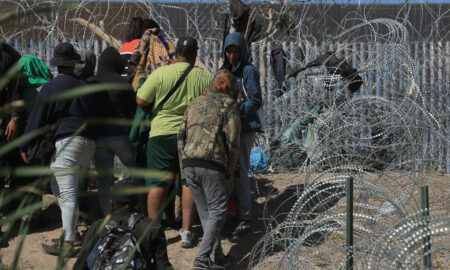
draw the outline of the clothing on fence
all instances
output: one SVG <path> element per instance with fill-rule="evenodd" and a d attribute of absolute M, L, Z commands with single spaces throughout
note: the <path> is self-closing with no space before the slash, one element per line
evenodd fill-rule
<path fill-rule="evenodd" d="M 271 51 L 271 56 L 270 60 L 271 66 L 274 72 L 275 78 L 275 86 L 273 94 L 277 98 L 283 95 L 286 91 L 286 84 L 285 80 L 286 70 L 286 54 L 283 49 L 282 45 L 278 45 L 273 49 Z"/>

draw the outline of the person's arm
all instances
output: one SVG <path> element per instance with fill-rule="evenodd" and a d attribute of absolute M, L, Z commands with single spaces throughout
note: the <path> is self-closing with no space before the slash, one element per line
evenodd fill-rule
<path fill-rule="evenodd" d="M 247 95 L 246 100 L 239 105 L 239 109 L 241 117 L 245 117 L 250 114 L 254 113 L 261 107 L 262 103 L 262 95 L 259 80 L 259 74 L 253 66 L 249 65 L 244 67 L 243 74 L 243 79 L 242 83 L 245 88 Z"/>
<path fill-rule="evenodd" d="M 136 96 L 136 102 L 138 106 L 144 107 L 148 106 L 153 103 L 155 99 L 156 93 L 159 87 L 157 72 L 155 71 L 147 77 L 147 78 L 143 84 L 138 90 Z"/>
<path fill-rule="evenodd" d="M 24 132 L 26 134 L 36 130 L 44 126 L 50 122 L 49 117 L 54 116 L 51 112 L 53 111 L 54 103 L 53 102 L 49 103 L 37 103 L 32 109 L 29 116 Z M 28 146 L 33 140 L 29 140 L 20 144 L 19 147 L 21 152 L 25 152 Z M 41 91 L 37 96 L 36 101 L 47 98 L 46 91 Z"/>
<path fill-rule="evenodd" d="M 229 107 L 225 117 L 226 121 L 223 126 L 223 131 L 225 136 L 225 140 L 227 149 L 228 164 L 226 164 L 225 173 L 228 178 L 234 175 L 234 173 L 238 157 L 240 142 L 240 134 L 241 124 L 239 112 L 237 105 L 233 102 L 232 106 Z"/>
<path fill-rule="evenodd" d="M 5 132 L 6 141 L 11 141 L 18 137 L 19 133 L 19 127 L 18 123 L 20 119 L 16 117 L 13 117 L 8 123 L 6 127 Z"/>
<path fill-rule="evenodd" d="M 20 128 L 19 124 L 23 125 L 23 114 L 25 113 L 13 110 L 11 113 L 11 118 L 6 127 L 5 132 L 6 140 L 11 141 L 18 137 L 20 132 Z M 23 91 L 24 89 L 20 82 L 18 78 L 13 78 L 8 84 L 7 88 L 11 93 L 9 102 L 15 102 L 23 99 Z"/>
<path fill-rule="evenodd" d="M 177 136 L 177 141 L 178 153 L 180 168 L 181 179 L 185 179 L 185 177 L 182 163 L 182 159 L 184 151 L 184 148 L 186 144 L 187 132 L 187 124 L 188 112 L 189 108 L 185 111 L 180 127 L 179 132 Z"/>
<path fill-rule="evenodd" d="M 151 103 L 144 100 L 137 96 L 136 97 L 136 103 L 138 106 L 145 107 L 149 106 Z"/>

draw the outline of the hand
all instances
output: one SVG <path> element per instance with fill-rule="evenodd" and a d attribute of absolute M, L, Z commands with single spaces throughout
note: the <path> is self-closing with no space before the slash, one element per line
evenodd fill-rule
<path fill-rule="evenodd" d="M 30 160 L 29 162 L 26 156 L 26 153 L 24 152 L 22 152 L 20 153 L 22 160 L 25 162 L 23 163 L 30 164 Z"/>
<path fill-rule="evenodd" d="M 17 124 L 15 120 L 10 120 L 6 128 L 5 132 L 6 140 L 9 141 L 10 141 L 18 137 L 19 133 L 19 129 Z"/>

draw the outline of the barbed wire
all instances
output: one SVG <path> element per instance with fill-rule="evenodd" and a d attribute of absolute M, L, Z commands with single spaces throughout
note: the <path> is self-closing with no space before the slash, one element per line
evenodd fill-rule
<path fill-rule="evenodd" d="M 262 219 L 267 231 L 251 251 L 249 269 L 339 269 L 344 267 L 346 255 L 345 238 L 345 182 L 351 176 L 355 183 L 354 217 L 355 269 L 409 269 L 419 267 L 423 256 L 421 240 L 426 236 L 430 237 L 434 268 L 447 267 L 441 262 L 450 256 L 450 187 L 448 175 L 440 175 L 450 167 L 449 131 L 450 73 L 449 24 L 450 10 L 424 4 L 413 6 L 409 4 L 399 5 L 395 16 L 388 18 L 373 18 L 376 6 L 365 5 L 349 11 L 336 22 L 329 14 L 334 4 L 310 5 L 283 3 L 278 5 L 262 4 L 257 7 L 263 13 L 271 8 L 275 10 L 277 21 L 282 15 L 289 18 L 288 31 L 269 33 L 268 41 L 274 43 L 296 42 L 294 58 L 288 59 L 290 68 L 304 65 L 326 50 L 332 50 L 336 56 L 352 63 L 364 81 L 361 90 L 350 98 L 347 82 L 321 66 L 301 72 L 294 78 L 287 81 L 288 91 L 280 98 L 269 97 L 272 119 L 260 142 L 271 154 L 272 170 L 288 175 L 296 187 L 296 192 L 282 203 L 273 203 L 274 194 L 258 194 L 266 198 Z M 213 9 L 206 7 L 208 3 L 193 2 L 188 4 L 159 3 L 141 0 L 133 2 L 133 9 L 127 1 L 117 2 L 100 2 L 80 1 L 66 9 L 67 2 L 55 1 L 1 0 L 12 10 L 28 13 L 28 18 L 16 18 L 16 23 L 0 26 L 0 39 L 11 40 L 19 37 L 92 41 L 75 44 L 79 47 L 89 46 L 96 37 L 92 30 L 68 20 L 74 17 L 82 17 L 96 25 L 104 25 L 105 30 L 121 41 L 130 18 L 137 15 L 155 18 L 169 38 L 175 39 L 179 33 L 195 36 L 203 46 L 211 41 L 221 42 L 223 31 L 223 17 L 228 11 L 228 3 L 216 2 Z M 426 230 L 419 202 L 419 186 L 428 185 L 432 188 L 431 206 Z M 305 116 L 311 118 L 300 126 L 304 135 L 285 142 L 280 138 L 286 130 L 305 120 Z M 433 42 L 433 50 L 418 57 L 414 54 L 427 42 Z M 180 21 L 169 21 L 168 13 L 175 10 L 180 13 Z M 208 66 L 213 70 L 217 63 L 217 57 L 210 56 Z M 216 55 L 222 50 L 219 45 L 209 52 Z M 254 64 L 267 55 L 254 55 Z M 52 7 L 45 12 L 40 10 L 44 7 Z M 438 74 L 425 77 L 425 73 Z M 363 41 L 367 47 L 358 46 Z"/>
<path fill-rule="evenodd" d="M 352 176 L 355 182 L 354 197 L 354 269 L 420 269 L 424 255 L 423 246 L 431 243 L 432 265 L 437 269 L 443 269 L 450 253 L 449 224 L 450 208 L 448 176 L 441 176 L 448 151 L 448 109 L 449 80 L 442 77 L 427 80 L 419 71 L 424 63 L 434 63 L 428 66 L 431 70 L 439 68 L 433 56 L 448 59 L 449 53 L 442 44 L 436 48 L 437 52 L 429 58 L 417 60 L 412 53 L 409 21 L 378 18 L 370 20 L 362 20 L 363 14 L 348 15 L 341 24 L 343 29 L 339 35 L 323 42 L 322 49 L 314 44 L 305 46 L 306 58 L 293 60 L 303 65 L 325 51 L 333 47 L 336 56 L 348 59 L 348 55 L 356 55 L 351 51 L 359 48 L 355 42 L 368 42 L 376 54 L 365 53 L 365 61 L 356 66 L 364 82 L 362 90 L 351 98 L 346 87 L 348 83 L 330 73 L 324 66 L 302 72 L 290 82 L 290 92 L 283 98 L 275 99 L 271 105 L 276 113 L 276 121 L 271 129 L 279 128 L 275 146 L 267 145 L 271 152 L 272 170 L 288 173 L 297 185 L 297 191 L 294 198 L 288 198 L 292 206 L 287 214 L 272 205 L 273 196 L 267 197 L 263 220 L 266 224 L 267 232 L 254 247 L 251 254 L 249 269 L 341 269 L 345 267 L 347 250 L 345 245 L 346 205 L 346 180 Z M 424 221 L 419 200 L 419 186 L 428 185 L 434 188 L 428 220 Z M 293 128 L 302 134 L 293 139 L 288 140 L 284 137 L 286 130 Z M 347 28 L 345 26 L 349 20 L 362 21 Z M 421 243 L 426 236 L 430 237 L 429 243 Z M 440 100 L 432 105 L 432 98 Z M 431 32 L 444 33 L 435 29 Z M 426 36 L 421 42 L 429 41 Z M 443 36 L 448 37 L 448 30 Z"/>

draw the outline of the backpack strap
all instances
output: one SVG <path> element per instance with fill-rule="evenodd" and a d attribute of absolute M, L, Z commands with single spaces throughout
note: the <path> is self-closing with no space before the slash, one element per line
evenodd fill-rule
<path fill-rule="evenodd" d="M 134 228 L 139 221 L 144 217 L 142 214 L 138 213 L 135 213 L 131 214 L 128 220 L 127 224 L 128 228 L 132 231 L 134 230 Z"/>
<path fill-rule="evenodd" d="M 182 76 L 181 76 L 173 87 L 160 103 L 158 105 L 155 110 L 151 115 L 150 120 L 153 120 L 162 109 L 162 108 L 167 101 L 174 93 L 182 83 L 190 72 L 193 69 L 194 65 L 190 65 L 184 72 Z"/>

